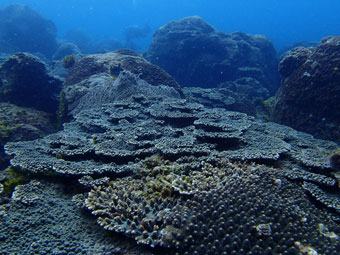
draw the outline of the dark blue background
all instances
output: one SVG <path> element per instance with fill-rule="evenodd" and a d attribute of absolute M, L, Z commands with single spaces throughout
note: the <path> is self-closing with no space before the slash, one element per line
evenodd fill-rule
<path fill-rule="evenodd" d="M 122 29 L 127 26 L 149 24 L 153 32 L 160 26 L 170 20 L 198 14 L 218 30 L 222 30 L 228 33 L 235 31 L 243 31 L 247 33 L 258 33 L 266 35 L 273 41 L 277 49 L 298 41 L 319 41 L 323 36 L 340 34 L 340 0 L 334 0 L 23 0 L 19 1 L 1 0 L 0 7 L 13 3 L 25 3 L 37 11 L 43 16 L 51 20 L 57 25 L 58 34 L 61 38 L 68 30 L 74 28 L 86 30 L 89 35 L 95 38 L 113 38 L 123 40 Z M 149 37 L 138 42 L 143 50 L 147 49 L 153 33 L 150 33 Z"/>

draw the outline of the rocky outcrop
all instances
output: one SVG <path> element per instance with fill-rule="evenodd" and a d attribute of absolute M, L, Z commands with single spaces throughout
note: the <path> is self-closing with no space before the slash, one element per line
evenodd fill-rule
<path fill-rule="evenodd" d="M 279 85 L 278 79 L 276 54 L 272 44 L 265 36 L 259 35 L 250 35 L 240 32 L 236 32 L 229 35 L 223 32 L 219 32 L 199 17 L 195 16 L 169 22 L 156 31 L 149 49 L 144 56 L 153 63 L 160 66 L 168 72 L 183 86 L 196 86 L 206 88 L 210 88 L 219 86 L 226 82 L 231 82 L 244 77 L 255 79 L 260 85 L 260 91 L 257 96 L 265 97 L 276 92 Z M 267 91 L 263 94 L 263 90 Z M 247 95 L 247 91 L 243 92 Z"/>
<path fill-rule="evenodd" d="M 58 108 L 59 100 L 59 94 L 62 88 L 62 82 L 58 79 L 49 75 L 48 74 L 45 64 L 38 58 L 27 53 L 17 53 L 6 60 L 0 67 L 0 102 L 7 102 L 23 107 L 28 107 L 54 114 Z"/>
<path fill-rule="evenodd" d="M 50 58 L 57 47 L 56 36 L 56 26 L 50 21 L 43 18 L 36 12 L 26 5 L 16 4 L 11 4 L 0 10 L 0 51 L 10 53 L 20 52 L 41 53 Z"/>
<path fill-rule="evenodd" d="M 127 99 L 134 95 L 154 96 L 159 95 L 178 98 L 185 97 L 179 85 L 170 75 L 160 68 L 150 63 L 139 55 L 129 50 L 117 50 L 117 51 L 104 54 L 98 54 L 86 56 L 74 64 L 70 70 L 64 86 L 62 101 L 62 116 L 73 116 L 82 110 L 92 108 L 95 106 L 99 106 L 105 103 L 111 103 L 117 100 L 122 100 Z"/>
<path fill-rule="evenodd" d="M 32 109 L 19 107 L 12 104 L 4 103 L 0 103 L 0 170 L 8 166 L 10 158 L 4 154 L 3 145 L 8 142 L 24 141 L 37 139 L 45 135 L 52 133 L 56 131 L 51 123 L 49 118 L 50 116 L 46 113 Z"/>
<path fill-rule="evenodd" d="M 282 79 L 281 87 L 277 95 L 277 99 L 272 116 L 273 121 L 290 126 L 294 128 L 314 135 L 320 138 L 334 140 L 340 143 L 340 135 L 339 131 L 340 121 L 340 113 L 338 110 L 340 105 L 340 37 L 326 37 L 321 42 L 317 48 L 305 48 L 299 47 L 288 52 L 280 62 L 279 69 Z"/>

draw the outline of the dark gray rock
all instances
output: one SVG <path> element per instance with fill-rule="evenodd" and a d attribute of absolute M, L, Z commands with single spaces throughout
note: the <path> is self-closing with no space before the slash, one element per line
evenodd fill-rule
<path fill-rule="evenodd" d="M 337 37 L 327 37 L 322 40 L 318 47 L 314 48 L 306 48 L 298 47 L 287 53 L 281 61 L 279 67 L 282 78 L 281 87 L 276 97 L 276 101 L 272 115 L 272 120 L 282 124 L 290 126 L 298 130 L 309 133 L 319 138 L 333 140 L 340 144 L 340 135 L 339 131 L 340 121 L 340 112 L 337 110 L 340 106 L 340 36 Z"/>
<path fill-rule="evenodd" d="M 50 58 L 57 47 L 56 36 L 56 26 L 50 21 L 43 18 L 36 12 L 26 5 L 16 4 L 12 4 L 0 9 L 0 51 L 3 52 L 13 53 L 22 51 L 25 52 L 36 53 L 38 52 L 43 54 Z"/>
<path fill-rule="evenodd" d="M 50 116 L 46 113 L 32 109 L 19 107 L 11 104 L 5 103 L 0 103 L 0 170 L 5 168 L 8 166 L 10 158 L 5 154 L 3 148 L 4 144 L 8 142 L 32 140 L 36 139 L 48 134 L 52 133 L 56 131 L 50 120 Z"/>
<path fill-rule="evenodd" d="M 225 33 L 217 31 L 200 17 L 194 16 L 175 21 L 171 21 L 158 29 L 155 33 L 152 42 L 148 51 L 144 54 L 145 58 L 158 65 L 168 72 L 183 86 L 196 86 L 206 88 L 216 87 L 222 83 L 236 80 L 240 78 L 249 77 L 256 80 L 261 86 L 260 92 L 257 92 L 257 96 L 266 96 L 261 91 L 265 90 L 271 94 L 275 93 L 279 85 L 278 79 L 276 54 L 272 43 L 265 37 L 261 35 L 248 35 L 241 32 L 236 32 L 229 35 Z"/>
<path fill-rule="evenodd" d="M 29 107 L 54 114 L 58 108 L 59 102 L 59 94 L 62 88 L 62 82 L 58 79 L 49 75 L 48 74 L 45 64 L 38 58 L 28 53 L 17 53 L 6 60 L 0 67 L 0 102 L 5 102 L 14 104 L 23 107 Z"/>

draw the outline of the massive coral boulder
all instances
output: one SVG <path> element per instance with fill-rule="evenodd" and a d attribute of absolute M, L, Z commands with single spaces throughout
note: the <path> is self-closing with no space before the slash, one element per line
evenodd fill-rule
<path fill-rule="evenodd" d="M 61 113 L 64 117 L 69 116 L 73 116 L 82 110 L 92 108 L 95 106 L 99 106 L 105 103 L 111 103 L 117 100 L 123 100 L 135 95 L 153 96 L 157 95 L 162 96 L 178 98 L 185 97 L 179 85 L 170 75 L 160 68 L 148 62 L 141 56 L 129 50 L 124 49 L 104 54 L 97 54 L 86 56 L 73 65 L 64 84 Z"/>
<path fill-rule="evenodd" d="M 0 67 L 0 102 L 5 102 L 14 104 L 23 107 L 28 107 L 54 114 L 58 108 L 59 100 L 58 101 L 59 94 L 62 88 L 62 82 L 58 79 L 47 74 L 47 70 L 45 65 L 39 58 L 27 53 L 17 53 L 6 60 Z"/>
<path fill-rule="evenodd" d="M 340 111 L 338 110 L 340 106 L 340 37 L 326 37 L 321 42 L 317 48 L 305 48 L 299 47 L 294 49 L 287 53 L 281 61 L 279 66 L 279 70 L 282 77 L 282 82 L 281 87 L 277 95 L 277 99 L 272 116 L 273 120 L 282 124 L 288 125 L 294 128 L 314 135 L 321 138 L 334 140 L 340 143 L 340 134 L 339 130 L 340 122 Z"/>
<path fill-rule="evenodd" d="M 261 86 L 258 96 L 267 96 L 274 93 L 277 89 L 279 84 L 278 79 L 276 53 L 271 42 L 265 36 L 259 35 L 250 35 L 240 32 L 236 32 L 229 35 L 223 32 L 217 31 L 199 17 L 195 16 L 169 22 L 160 28 L 155 33 L 149 49 L 144 56 L 153 63 L 163 68 L 168 72 L 183 86 L 197 86 L 205 88 L 209 88 L 219 86 L 224 86 L 224 83 L 229 82 L 246 77 L 252 78 L 259 82 Z M 260 90 L 266 90 L 265 94 Z"/>
<path fill-rule="evenodd" d="M 12 53 L 22 51 L 33 53 L 39 52 L 49 57 L 52 55 L 57 46 L 56 37 L 56 26 L 50 21 L 43 18 L 36 12 L 26 5 L 16 4 L 11 4 L 0 10 L 0 51 Z"/>

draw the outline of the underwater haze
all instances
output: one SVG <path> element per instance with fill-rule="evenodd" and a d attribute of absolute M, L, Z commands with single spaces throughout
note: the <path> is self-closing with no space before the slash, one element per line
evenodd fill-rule
<path fill-rule="evenodd" d="M 0 0 L 0 255 L 25 254 L 113 255 L 340 255 L 340 0 L 29 0 Z"/>
<path fill-rule="evenodd" d="M 26 4 L 38 12 L 44 17 L 51 20 L 56 24 L 59 37 L 63 37 L 69 30 L 77 29 L 85 32 L 94 39 L 101 39 L 106 38 L 124 40 L 124 29 L 131 26 L 150 27 L 150 33 L 145 37 L 137 40 L 139 51 L 146 51 L 151 40 L 153 32 L 168 21 L 194 15 L 200 16 L 217 29 L 229 33 L 237 31 L 253 34 L 263 34 L 272 40 L 277 50 L 280 50 L 291 44 L 302 41 L 318 41 L 325 36 L 338 34 L 340 30 L 340 20 L 338 16 L 340 9 L 340 2 L 336 0 L 256 0 L 231 0 L 227 1 L 217 0 L 47 0 L 24 0 L 18 1 L 2 0 L 0 4 L 1 8 L 9 4 L 18 3 Z"/>

